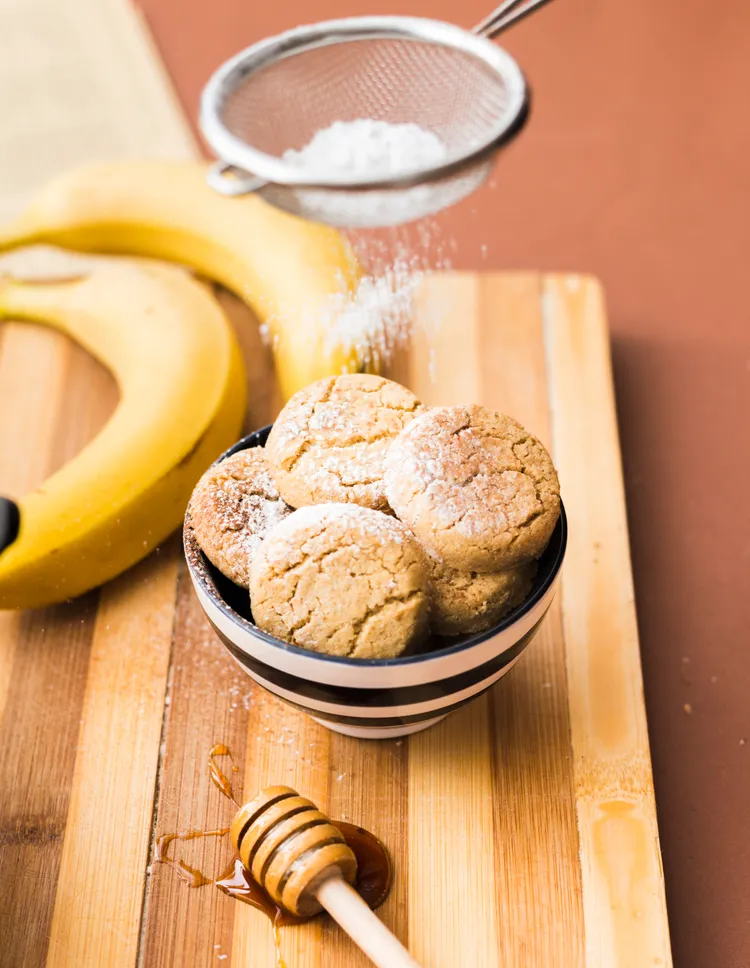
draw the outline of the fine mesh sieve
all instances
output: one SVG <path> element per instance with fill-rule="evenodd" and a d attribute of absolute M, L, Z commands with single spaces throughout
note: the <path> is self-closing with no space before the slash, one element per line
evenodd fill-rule
<path fill-rule="evenodd" d="M 297 28 L 252 46 L 224 64 L 211 79 L 203 92 L 200 121 L 203 134 L 221 162 L 210 170 L 209 181 L 215 189 L 230 196 L 255 192 L 272 204 L 303 217 L 346 227 L 371 227 L 396 224 L 419 218 L 454 204 L 480 186 L 491 170 L 497 151 L 522 128 L 528 111 L 528 89 L 517 62 L 486 38 L 441 21 L 396 16 L 351 18 Z M 353 121 L 362 117 L 394 124 L 412 122 L 435 133 L 445 145 L 446 155 L 437 165 L 408 168 L 375 178 L 365 173 L 296 165 L 282 157 L 286 150 L 303 148 L 318 131 L 338 121 Z M 476 30 L 491 36 L 548 0 L 534 0 L 511 18 L 498 16 L 517 6 L 520 0 L 508 0 Z"/>

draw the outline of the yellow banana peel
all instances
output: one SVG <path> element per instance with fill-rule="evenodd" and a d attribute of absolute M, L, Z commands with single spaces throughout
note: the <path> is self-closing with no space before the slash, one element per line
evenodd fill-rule
<path fill-rule="evenodd" d="M 20 217 L 0 233 L 0 252 L 24 245 L 43 243 L 80 251 L 137 255 L 181 263 L 236 293 L 271 330 L 278 379 L 285 398 L 311 382 L 326 375 L 363 369 L 362 351 L 332 333 L 336 307 L 356 287 L 361 271 L 345 237 L 334 229 L 284 213 L 255 197 L 225 198 L 206 185 L 206 166 L 197 162 L 128 161 L 78 168 L 56 179 L 43 188 Z"/>
<path fill-rule="evenodd" d="M 205 287 L 174 267 L 111 263 L 84 278 L 43 284 L 0 279 L 0 317 L 45 323 L 71 336 L 112 370 L 120 390 L 120 402 L 106 426 L 77 456 L 19 502 L 21 527 L 15 540 L 0 555 L 0 608 L 37 607 L 77 596 L 120 573 L 147 554 L 180 525 L 194 484 L 208 465 L 240 435 L 246 404 L 245 370 L 234 335 L 217 302 Z"/>

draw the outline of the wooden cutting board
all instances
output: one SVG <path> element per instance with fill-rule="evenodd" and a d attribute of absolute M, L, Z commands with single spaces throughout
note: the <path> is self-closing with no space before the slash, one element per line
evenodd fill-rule
<path fill-rule="evenodd" d="M 433 275 L 421 295 L 420 318 L 412 344 L 393 364 L 393 373 L 429 403 L 477 402 L 512 413 L 552 447 L 571 527 L 562 588 L 540 633 L 516 669 L 489 693 L 440 725 L 409 740 L 369 743 L 334 735 L 260 691 L 230 660 L 205 622 L 183 567 L 177 539 L 113 583 L 73 603 L 32 613 L 0 614 L 0 966 L 244 966 L 273 968 L 275 953 L 268 921 L 209 886 L 192 890 L 152 857 L 160 833 L 222 826 L 231 818 L 231 806 L 208 780 L 208 751 L 217 741 L 228 744 L 240 769 L 233 782 L 249 795 L 266 783 L 289 783 L 319 802 L 333 817 L 363 824 L 384 839 L 395 861 L 395 886 L 380 914 L 426 968 L 638 968 L 671 964 L 640 667 L 606 322 L 600 288 L 592 278 L 525 273 Z M 37 178 L 93 154 L 188 154 L 191 140 L 133 12 L 118 0 L 68 0 L 64 15 L 55 0 L 10 0 L 12 22 L 28 55 L 4 60 L 2 89 L 13 89 L 32 61 L 50 83 L 17 114 L 0 202 L 6 213 L 17 210 L 31 184 L 27 150 L 33 144 Z M 112 380 L 99 365 L 63 338 L 33 326 L 10 324 L 0 327 L 0 493 L 14 496 L 34 486 L 81 447 L 107 419 L 117 399 Z M 287 968 L 355 968 L 368 964 L 336 927 L 323 919 L 280 932 Z M 222 296 L 245 350 L 251 387 L 248 426 L 262 426 L 279 410 L 270 358 L 249 315 L 232 297 Z M 232 853 L 224 837 L 178 843 L 175 855 L 212 876 Z M 60 124 L 60 111 L 68 102 L 63 77 L 88 91 L 85 111 Z"/>

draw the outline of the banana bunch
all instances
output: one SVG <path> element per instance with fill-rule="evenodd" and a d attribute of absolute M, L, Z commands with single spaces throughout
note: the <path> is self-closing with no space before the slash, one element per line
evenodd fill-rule
<path fill-rule="evenodd" d="M 51 283 L 26 283 L 0 279 L 0 319 L 21 319 L 49 325 L 69 335 L 112 370 L 120 391 L 120 402 L 106 426 L 77 456 L 19 502 L 18 511 L 4 501 L 7 547 L 0 555 L 0 608 L 38 607 L 74 597 L 115 576 L 145 556 L 180 525 L 193 486 L 208 464 L 239 436 L 245 411 L 246 389 L 244 368 L 236 339 L 220 307 L 206 288 L 175 267 L 112 263 L 83 278 Z"/>
<path fill-rule="evenodd" d="M 323 376 L 363 368 L 356 346 L 331 343 L 332 314 L 359 280 L 360 270 L 346 239 L 334 229 L 284 213 L 253 196 L 230 198 L 220 196 L 206 184 L 206 167 L 198 162 L 117 162 L 76 169 L 47 184 L 17 221 L 0 232 L 0 253 L 24 245 L 43 243 L 78 251 L 142 256 L 180 263 L 233 291 L 271 331 L 277 376 L 284 398 Z"/>
<path fill-rule="evenodd" d="M 112 370 L 120 387 L 121 402 L 105 429 L 75 458 L 17 505 L 0 497 L 0 608 L 39 607 L 78 595 L 115 576 L 147 554 L 179 525 L 193 486 L 210 462 L 239 436 L 245 407 L 246 377 L 235 338 L 219 306 L 205 288 L 175 268 L 122 263 L 103 266 L 88 277 L 50 284 L 23 283 L 0 277 L 0 319 L 26 319 L 56 327 L 82 344 Z M 331 343 L 331 319 L 357 284 L 361 272 L 345 238 L 335 230 L 285 214 L 252 197 L 227 199 L 207 187 L 205 167 L 200 163 L 124 162 L 77 169 L 49 183 L 15 222 L 0 232 L 0 252 L 40 243 L 86 252 L 132 255 L 180 263 L 235 292 L 270 330 L 278 378 L 285 398 L 319 377 L 364 367 L 355 346 Z"/>

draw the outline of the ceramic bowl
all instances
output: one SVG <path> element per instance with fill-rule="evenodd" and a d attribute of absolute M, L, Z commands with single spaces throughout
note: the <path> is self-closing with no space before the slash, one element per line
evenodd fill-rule
<path fill-rule="evenodd" d="M 426 651 L 405 657 L 385 660 L 354 660 L 310 652 L 273 637 L 253 624 L 248 593 L 223 576 L 206 558 L 194 538 L 187 517 L 184 530 L 184 547 L 190 575 L 203 610 L 230 654 L 257 683 L 282 700 L 302 710 L 331 730 L 360 738 L 392 738 L 423 730 L 483 693 L 511 669 L 531 642 L 552 602 L 566 549 L 567 525 L 564 509 L 540 562 L 535 583 L 527 600 L 487 631 L 454 638 L 432 638 Z M 270 425 L 244 438 L 225 453 L 219 461 L 243 449 L 264 444 L 270 430 Z"/>

